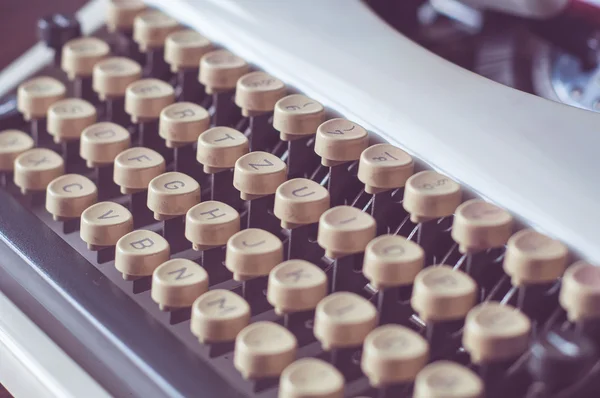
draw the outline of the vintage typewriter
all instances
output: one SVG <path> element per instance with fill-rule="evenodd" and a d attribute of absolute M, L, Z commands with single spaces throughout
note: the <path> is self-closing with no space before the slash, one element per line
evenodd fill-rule
<path fill-rule="evenodd" d="M 600 276 L 599 189 L 600 97 L 598 64 L 597 5 L 594 1 L 374 0 L 283 1 L 183 0 L 94 0 L 73 16 L 57 14 L 38 21 L 40 43 L 0 74 L 0 381 L 17 396 L 98 397 L 278 397 L 283 398 L 396 397 L 600 397 Z"/>

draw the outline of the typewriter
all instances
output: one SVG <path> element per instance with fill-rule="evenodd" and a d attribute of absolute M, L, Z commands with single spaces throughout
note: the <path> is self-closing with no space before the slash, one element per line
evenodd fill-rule
<path fill-rule="evenodd" d="M 75 15 L 54 14 L 38 21 L 40 42 L 0 74 L 0 380 L 14 396 L 99 397 L 250 397 L 271 398 L 600 397 L 600 310 L 599 171 L 598 3 L 594 1 L 379 0 L 277 1 L 188 0 L 93 0 Z"/>

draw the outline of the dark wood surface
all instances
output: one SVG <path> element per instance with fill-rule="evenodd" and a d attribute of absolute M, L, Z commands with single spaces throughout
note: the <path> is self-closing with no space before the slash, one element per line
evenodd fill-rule
<path fill-rule="evenodd" d="M 88 1 L 85 0 L 0 0 L 0 24 L 4 36 L 2 40 L 2 51 L 0 51 L 0 71 L 4 68 L 33 45 L 37 42 L 36 24 L 38 19 L 47 15 L 58 12 L 63 13 L 72 13 L 76 11 Z"/>

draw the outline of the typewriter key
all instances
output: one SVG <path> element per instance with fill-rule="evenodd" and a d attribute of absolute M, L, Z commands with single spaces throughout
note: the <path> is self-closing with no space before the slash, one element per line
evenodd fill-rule
<path fill-rule="evenodd" d="M 67 14 L 56 13 L 38 20 L 37 25 L 37 36 L 46 46 L 54 51 L 53 67 L 61 67 L 62 48 L 65 43 L 71 40 L 81 36 L 81 25 L 75 16 Z"/>
<path fill-rule="evenodd" d="M 164 58 L 164 48 L 166 39 L 171 33 L 182 28 L 177 21 L 169 16 L 159 11 L 153 10 L 148 10 L 140 13 L 134 18 L 133 39 L 139 46 L 140 51 L 146 54 L 145 68 L 144 75 L 157 78 L 168 78 L 170 69 Z"/>
<path fill-rule="evenodd" d="M 125 32 L 131 32 L 133 28 L 135 17 L 147 8 L 142 0 L 110 0 L 108 4 L 108 8 L 106 20 L 106 24 L 110 32 L 114 32 L 118 31 Z"/>
<path fill-rule="evenodd" d="M 33 148 L 22 153 L 14 160 L 14 182 L 20 189 L 22 194 L 25 195 L 31 192 L 36 192 L 45 191 L 49 183 L 56 178 L 64 174 L 64 162 L 63 158 L 51 150 L 43 148 Z"/>
<path fill-rule="evenodd" d="M 133 194 L 139 192 L 146 191 L 151 180 L 165 172 L 165 160 L 160 154 L 150 149 L 142 147 L 137 147 L 128 149 L 120 153 L 114 160 L 114 180 L 121 188 L 122 194 Z"/>
<path fill-rule="evenodd" d="M 97 251 L 97 262 L 104 263 L 112 260 L 115 254 L 114 247 L 120 238 L 133 230 L 133 218 L 131 213 L 126 208 L 119 204 L 112 202 L 99 202 L 87 208 L 81 215 L 80 234 L 83 241 L 87 243 L 88 250 Z"/>
<path fill-rule="evenodd" d="M 247 326 L 250 318 L 250 307 L 246 301 L 240 296 L 228 290 L 216 289 L 207 292 L 200 296 L 193 304 L 192 309 L 191 326 L 191 331 L 198 339 L 202 344 L 220 343 L 233 341 L 241 330 Z"/>
<path fill-rule="evenodd" d="M 281 374 L 279 386 L 278 398 L 343 398 L 345 380 L 342 374 L 334 367 L 326 362 L 316 358 L 302 358 L 294 362 L 285 368 Z"/>
<path fill-rule="evenodd" d="M 274 267 L 283 261 L 283 246 L 281 240 L 274 235 L 264 230 L 254 228 L 250 228 L 241 231 L 231 236 L 227 243 L 226 266 L 234 275 L 234 279 L 238 281 L 246 281 L 258 277 L 267 276 Z"/>
<path fill-rule="evenodd" d="M 74 218 L 79 218 L 85 209 L 96 203 L 98 194 L 96 186 L 90 179 L 78 174 L 65 174 L 51 181 L 47 187 L 46 194 L 46 210 L 53 215 L 54 221 L 67 221 Z"/>
<path fill-rule="evenodd" d="M 148 206 L 154 213 L 155 220 L 167 220 L 185 215 L 189 209 L 200 202 L 200 186 L 196 180 L 182 173 L 176 172 L 169 172 L 160 175 L 151 180 L 148 186 Z"/>
<path fill-rule="evenodd" d="M 92 78 L 94 66 L 110 54 L 110 47 L 106 42 L 94 37 L 82 37 L 66 42 L 62 48 L 62 53 L 61 68 L 74 83 L 74 96 L 88 101 L 95 102 L 92 87 Z"/>
<path fill-rule="evenodd" d="M 5 130 L 0 132 L 0 185 L 4 185 L 7 181 L 5 180 L 6 176 L 14 170 L 14 163 L 16 158 L 23 153 L 33 148 L 34 144 L 33 139 L 25 133 L 19 130 Z"/>
<path fill-rule="evenodd" d="M 125 280 L 134 280 L 143 277 L 147 277 L 151 276 L 157 267 L 169 260 L 170 254 L 170 247 L 167 241 L 161 236 L 154 232 L 147 230 L 136 230 L 123 235 L 116 244 L 115 266 L 117 270 L 121 272 Z"/>
<path fill-rule="evenodd" d="M 467 368 L 456 363 L 448 361 L 437 361 L 428 365 L 420 371 L 416 378 L 413 398 L 484 398 L 484 388 L 482 380 L 473 372 Z"/>
<path fill-rule="evenodd" d="M 125 126 L 129 125 L 129 119 L 125 110 L 125 100 L 126 90 L 129 85 L 141 78 L 141 66 L 136 62 L 130 59 L 122 57 L 111 57 L 99 62 L 94 66 L 93 75 L 93 89 L 97 94 L 100 100 L 106 102 L 106 120 Z"/>
<path fill-rule="evenodd" d="M 153 275 L 151 297 L 159 306 L 162 311 L 169 311 L 180 308 L 191 307 L 195 300 L 208 290 L 209 280 L 208 273 L 200 266 L 194 262 L 189 260 L 180 258 L 167 261 L 154 270 Z"/>

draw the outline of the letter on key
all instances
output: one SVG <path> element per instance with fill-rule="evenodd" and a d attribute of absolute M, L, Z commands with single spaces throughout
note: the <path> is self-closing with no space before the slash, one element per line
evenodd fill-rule
<path fill-rule="evenodd" d="M 303 178 L 296 178 L 283 183 L 277 188 L 275 197 L 274 208 L 274 213 L 281 221 L 282 228 L 290 229 L 298 226 L 317 223 L 322 215 L 330 207 L 330 195 L 326 188 L 311 180 Z"/>
<path fill-rule="evenodd" d="M 76 98 L 68 98 L 56 102 L 49 107 L 47 115 L 47 132 L 54 137 L 54 141 L 57 143 L 79 139 L 84 129 L 95 123 L 97 118 L 96 108 L 91 104 L 84 100 Z"/>
<path fill-rule="evenodd" d="M 173 103 L 175 99 L 175 95 L 173 87 L 169 84 L 161 80 L 149 78 L 136 81 L 127 87 L 125 97 L 125 110 L 131 117 L 132 122 L 136 123 L 139 121 L 158 119 L 163 108 Z"/>
<path fill-rule="evenodd" d="M 198 162 L 202 164 L 206 173 L 214 173 L 226 169 L 230 169 L 234 167 L 237 160 L 248 153 L 249 149 L 249 143 L 245 135 L 237 130 L 227 127 L 214 127 L 202 133 L 198 138 L 197 157 Z"/>
<path fill-rule="evenodd" d="M 176 30 L 180 29 L 179 23 L 174 19 L 159 11 L 153 10 L 149 10 L 139 13 L 134 20 L 134 30 L 133 39 L 139 46 L 141 52 L 145 52 L 149 49 L 163 47 L 167 36 Z"/>
<path fill-rule="evenodd" d="M 192 334 L 196 336 L 201 343 L 216 343 L 232 341 L 236 338 L 237 334 L 248 324 L 250 317 L 250 307 L 244 298 L 229 290 L 217 289 L 206 292 L 202 295 L 193 303 L 191 321 L 190 325 Z"/>
<path fill-rule="evenodd" d="M 23 194 L 33 191 L 44 191 L 50 182 L 64 173 L 64 163 L 63 158 L 56 153 L 48 149 L 42 148 L 34 148 L 20 154 L 15 160 L 14 165 L 14 182 L 21 190 Z"/>
<path fill-rule="evenodd" d="M 224 203 L 216 201 L 207 201 L 198 204 L 188 210 L 185 223 L 185 236 L 193 245 L 193 250 L 203 250 L 214 247 L 224 246 L 232 235 L 240 231 L 240 215 L 234 208 Z"/>
<path fill-rule="evenodd" d="M 344 386 L 345 381 L 343 375 L 332 365 L 322 360 L 315 358 L 302 358 L 287 366 L 281 374 L 279 385 L 279 393 L 278 398 L 343 398 Z"/>
<path fill-rule="evenodd" d="M 206 88 L 206 93 L 211 94 L 217 92 L 230 91 L 234 90 L 239 79 L 248 72 L 249 66 L 243 59 L 226 50 L 216 50 L 205 54 L 201 59 L 200 63 L 199 80 Z"/>
<path fill-rule="evenodd" d="M 254 379 L 274 377 L 279 376 L 284 369 L 294 361 L 297 348 L 297 341 L 294 335 L 281 325 L 271 322 L 261 321 L 249 325 L 239 332 L 236 338 L 234 356 L 234 364 L 236 368 L 242 375 L 246 379 Z"/>
<path fill-rule="evenodd" d="M 85 160 L 88 167 L 99 167 L 112 164 L 119 153 L 129 148 L 131 141 L 129 132 L 121 126 L 114 123 L 106 122 L 100 122 L 87 127 L 82 133 L 80 140 L 80 156 Z"/>
<path fill-rule="evenodd" d="M 83 241 L 87 243 L 89 250 L 98 250 L 103 247 L 116 245 L 118 240 L 123 236 L 132 231 L 133 227 L 133 218 L 129 210 L 119 204 L 112 202 L 100 202 L 89 207 L 82 213 L 81 218 L 80 235 Z"/>
<path fill-rule="evenodd" d="M 98 95 L 100 99 L 104 101 L 108 98 L 120 98 L 125 97 L 127 87 L 134 82 L 140 79 L 142 75 L 142 69 L 139 63 L 124 57 L 110 57 L 99 62 L 94 66 L 93 75 L 93 89 Z"/>
<path fill-rule="evenodd" d="M 62 55 L 61 68 L 66 73 L 70 80 L 80 77 L 85 77 L 92 76 L 94 65 L 110 54 L 110 47 L 106 42 L 94 37 L 81 37 L 69 41 L 62 46 Z"/>
<path fill-rule="evenodd" d="M 146 230 L 136 230 L 121 237 L 116 244 L 115 263 L 116 269 L 121 272 L 125 280 L 152 275 L 155 269 L 165 262 L 169 260 L 170 254 L 170 247 L 167 241 L 161 236 L 154 232 Z"/>
<path fill-rule="evenodd" d="M 319 126 L 317 131 L 315 145 L 315 152 L 321 157 L 321 161 L 323 165 L 328 167 L 338 165 L 346 162 L 358 160 L 362 152 L 368 147 L 368 133 L 364 128 L 353 122 L 346 119 L 338 118 L 326 121 Z"/>
<path fill-rule="evenodd" d="M 327 295 L 327 276 L 324 271 L 315 265 L 305 260 L 290 260 L 282 263 L 273 268 L 269 274 L 267 297 L 270 304 L 275 308 L 275 312 L 280 315 L 284 314 L 311 310 L 316 308 L 317 304 Z"/>
<path fill-rule="evenodd" d="M 32 138 L 27 134 L 19 130 L 5 130 L 0 132 L 0 173 L 14 170 L 14 163 L 16 158 L 23 153 L 33 148 L 34 142 Z"/>
<path fill-rule="evenodd" d="M 169 172 L 154 178 L 148 185 L 148 208 L 154 212 L 154 218 L 157 220 L 164 220 L 175 217 L 185 215 L 189 209 L 200 202 L 200 184 L 194 179 L 185 174 L 178 172 Z"/>
<path fill-rule="evenodd" d="M 159 135 L 166 140 L 166 146 L 170 148 L 177 147 L 196 142 L 200 134 L 207 130 L 210 124 L 210 116 L 206 109 L 196 104 L 188 102 L 179 102 L 168 106 L 163 109 L 160 114 L 159 131 Z"/>
<path fill-rule="evenodd" d="M 165 60 L 171 67 L 171 71 L 175 73 L 182 69 L 198 69 L 201 58 L 212 49 L 211 42 L 196 31 L 187 29 L 171 33 L 165 40 L 165 52 L 164 56 Z"/>
<path fill-rule="evenodd" d="M 482 380 L 471 370 L 455 362 L 447 361 L 436 361 L 426 366 L 416 377 L 413 398 L 446 398 L 450 397 L 471 398 L 484 398 L 484 386 Z"/>
<path fill-rule="evenodd" d="M 563 276 L 559 299 L 560 304 L 567 313 L 568 319 L 573 322 L 597 319 L 600 319 L 600 267 L 594 265 L 583 261 L 579 261 L 568 268 Z"/>
<path fill-rule="evenodd" d="M 274 194 L 278 186 L 287 180 L 287 165 L 278 157 L 267 152 L 255 151 L 247 154 L 239 158 L 235 164 L 234 177 L 233 184 L 240 193 L 240 197 L 244 200 L 254 199 L 263 196 Z"/>
<path fill-rule="evenodd" d="M 445 176 L 433 171 L 423 171 L 414 175 L 408 179 L 405 187 L 403 205 L 406 211 L 410 213 L 412 221 L 416 223 L 423 222 L 452 215 L 460 203 L 462 198 L 461 188 L 456 182 Z"/>
<path fill-rule="evenodd" d="M 361 153 L 358 172 L 358 178 L 365 186 L 365 192 L 373 194 L 397 188 L 404 187 L 408 179 L 413 173 L 414 169 L 414 165 L 412 157 L 400 149 L 390 144 L 377 144 L 366 149 Z"/>
<path fill-rule="evenodd" d="M 164 158 L 157 152 L 145 147 L 131 148 L 120 153 L 114 160 L 114 182 L 121 187 L 121 193 L 128 194 L 146 190 L 151 180 L 164 173 L 166 167 Z"/>
<path fill-rule="evenodd" d="M 78 174 L 67 174 L 56 178 L 48 185 L 46 193 L 46 208 L 49 213 L 52 214 L 54 219 L 58 221 L 80 217 L 84 210 L 95 203 L 97 200 L 98 192 L 95 184 L 88 178 Z"/>
<path fill-rule="evenodd" d="M 235 98 L 235 102 L 242 110 L 243 116 L 252 116 L 258 114 L 272 112 L 277 101 L 285 96 L 286 88 L 284 83 L 280 80 L 264 72 L 257 71 L 249 73 L 243 76 L 237 81 Z"/>
<path fill-rule="evenodd" d="M 55 102 L 65 97 L 66 93 L 66 88 L 63 83 L 58 80 L 51 77 L 42 76 L 31 79 L 18 86 L 17 105 L 18 109 L 23 115 L 25 120 L 45 118 L 49 107 Z"/>
<path fill-rule="evenodd" d="M 191 307 L 195 300 L 207 291 L 209 282 L 207 272 L 199 265 L 191 260 L 179 258 L 170 260 L 164 263 L 154 270 L 153 274 L 151 296 L 154 301 L 158 304 L 161 310 L 166 310 L 178 308 Z"/>
<path fill-rule="evenodd" d="M 315 134 L 319 126 L 323 121 L 325 114 L 324 107 L 318 102 L 310 98 L 300 94 L 292 94 L 281 99 L 275 104 L 273 120 L 273 127 L 280 132 L 280 139 L 286 141 L 290 141 Z"/>
<path fill-rule="evenodd" d="M 338 206 L 324 212 L 319 220 L 318 244 L 326 250 L 326 255 L 331 258 L 337 258 L 352 254 L 363 252 L 369 242 L 375 237 L 376 231 L 376 222 L 370 215 L 356 208 L 348 206 Z"/>
<path fill-rule="evenodd" d="M 280 239 L 271 233 L 261 229 L 251 228 L 240 231 L 232 236 L 227 243 L 226 258 L 225 262 L 227 269 L 231 271 L 234 275 L 234 279 L 238 281 L 248 280 L 256 277 L 269 275 L 270 271 L 277 265 L 283 261 L 283 245 Z"/>

